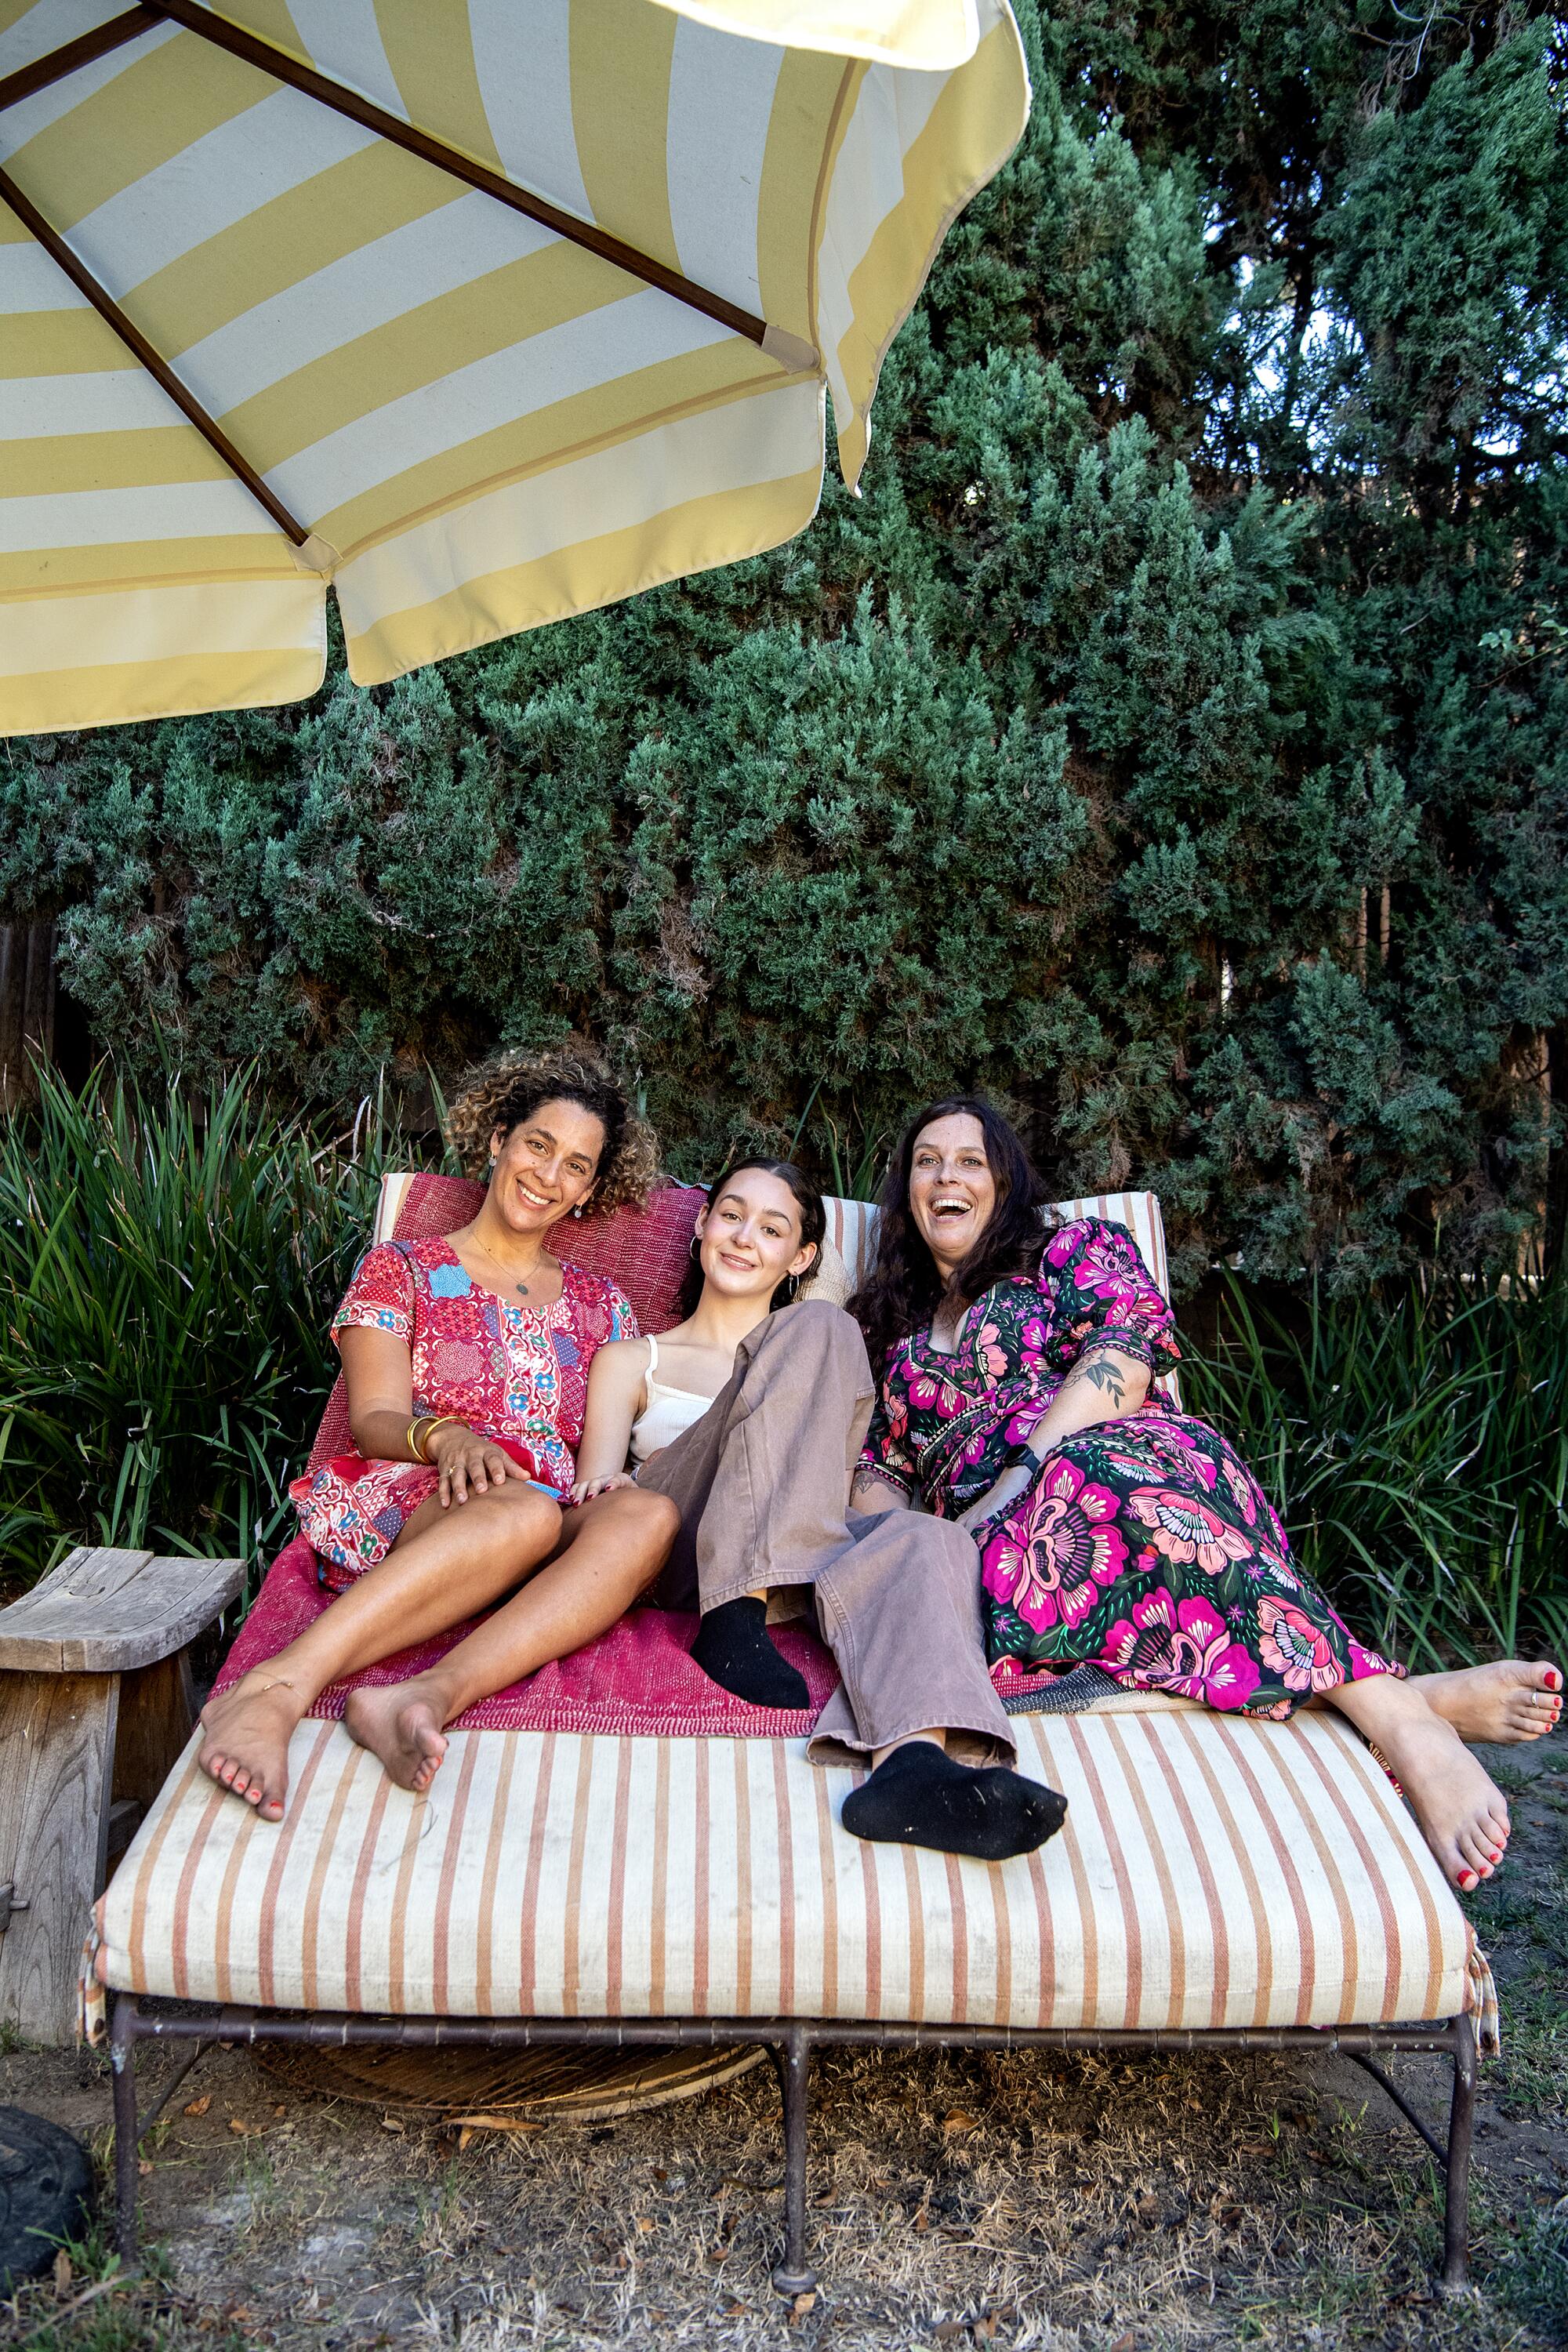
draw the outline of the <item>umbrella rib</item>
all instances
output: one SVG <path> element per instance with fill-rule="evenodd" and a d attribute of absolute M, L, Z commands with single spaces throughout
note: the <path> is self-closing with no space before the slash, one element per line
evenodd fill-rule
<path fill-rule="evenodd" d="M 151 9 L 472 187 L 482 192 L 763 347 L 789 367 L 816 366 L 816 355 L 805 342 L 658 261 L 594 224 L 589 224 L 479 163 L 200 5 L 200 0 L 148 0 Z"/>
<path fill-rule="evenodd" d="M 0 197 L 174 401 L 231 471 L 297 547 L 304 547 L 310 536 L 162 356 L 68 245 L 4 169 L 0 167 Z"/>
<path fill-rule="evenodd" d="M 23 100 L 126 43 L 159 27 L 159 16 L 151 6 L 138 5 L 0 79 L 0 111 Z"/>

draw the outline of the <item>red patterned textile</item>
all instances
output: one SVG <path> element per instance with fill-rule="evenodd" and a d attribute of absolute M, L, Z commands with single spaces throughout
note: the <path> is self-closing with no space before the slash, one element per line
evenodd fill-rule
<path fill-rule="evenodd" d="M 688 1654 L 699 1623 L 696 1616 L 638 1607 L 584 1649 L 485 1698 L 456 1720 L 459 1727 L 557 1731 L 620 1736 L 805 1738 L 837 1682 L 837 1669 L 826 1648 L 803 1622 L 775 1626 L 769 1636 L 805 1679 L 811 1695 L 806 1710 L 757 1709 L 726 1692 L 703 1674 Z M 333 1597 L 319 1586 L 316 1557 L 301 1536 L 279 1554 L 216 1679 L 217 1692 L 275 1655 L 311 1624 Z M 341 1719 L 351 1688 L 388 1685 L 431 1667 L 472 1628 L 465 1622 L 425 1644 L 398 1654 L 329 1686 L 310 1712 L 320 1719 Z M 993 1671 L 997 1688 L 1007 1695 L 1031 1693 L 1055 1677 L 1015 1673 L 1007 1660 Z"/>
<path fill-rule="evenodd" d="M 670 1184 L 655 1192 L 643 1210 L 625 1209 L 604 1220 L 567 1221 L 554 1231 L 550 1246 L 560 1259 L 614 1280 L 629 1298 L 642 1332 L 661 1333 L 679 1321 L 678 1296 L 688 1267 L 696 1217 L 707 1196 L 700 1187 Z"/>
<path fill-rule="evenodd" d="M 689 1657 L 699 1621 L 696 1616 L 638 1607 L 586 1647 L 487 1697 L 457 1719 L 458 1727 L 558 1731 L 616 1736 L 805 1738 L 838 1680 L 831 1654 L 803 1622 L 775 1626 L 769 1636 L 807 1681 L 811 1703 L 805 1710 L 762 1709 L 749 1706 L 713 1683 Z M 299 1637 L 332 1601 L 318 1584 L 316 1559 L 301 1536 L 279 1554 L 216 1679 L 219 1693 Z M 329 1686 L 310 1712 L 320 1719 L 341 1719 L 351 1688 L 389 1685 L 431 1667 L 473 1628 L 465 1622 L 426 1643 L 396 1654 Z M 1007 1694 L 1030 1692 L 1054 1678 L 1011 1673 L 1011 1660 L 993 1670 L 996 1686 Z"/>
<path fill-rule="evenodd" d="M 382 1238 L 411 1241 L 443 1235 L 470 1223 L 481 1206 L 488 1188 L 480 1181 L 422 1171 L 412 1177 L 391 1234 Z"/>
<path fill-rule="evenodd" d="M 701 1188 L 668 1184 L 655 1192 L 644 1210 L 624 1210 L 605 1220 L 564 1220 L 551 1235 L 551 1250 L 563 1263 L 612 1278 L 628 1297 L 641 1331 L 661 1333 L 678 1320 L 677 1298 L 687 1265 L 696 1215 L 705 1196 Z M 411 1180 L 390 1238 L 409 1241 L 442 1235 L 470 1222 L 483 1201 L 486 1187 L 477 1181 L 423 1172 Z M 341 1377 L 332 1389 L 307 1464 L 310 1474 L 353 1449 L 344 1385 Z"/>
<path fill-rule="evenodd" d="M 347 1326 L 384 1331 L 411 1347 L 414 1413 L 453 1414 L 484 1435 L 507 1444 L 531 1477 L 555 1494 L 565 1494 L 575 1474 L 574 1451 L 582 1434 L 589 1368 L 599 1345 L 637 1333 L 626 1296 L 606 1277 L 567 1264 L 561 1297 L 540 1309 L 508 1301 L 473 1281 L 447 1239 L 377 1243 L 361 1259 L 332 1323 L 333 1338 Z M 382 1559 L 410 1517 L 436 1489 L 436 1471 L 405 1460 L 365 1462 L 353 1450 L 310 1471 L 289 1487 L 304 1533 L 323 1562 L 323 1580 L 338 1591 Z"/>

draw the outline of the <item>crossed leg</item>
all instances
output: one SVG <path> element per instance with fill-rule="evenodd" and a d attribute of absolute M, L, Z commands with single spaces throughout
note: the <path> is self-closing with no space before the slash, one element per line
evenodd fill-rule
<path fill-rule="evenodd" d="M 1560 1667 L 1549 1661 L 1510 1658 L 1467 1668 L 1412 1675 L 1408 1680 L 1464 1741 L 1512 1744 L 1532 1740 L 1553 1729 L 1562 1716 L 1563 1678 Z"/>
<path fill-rule="evenodd" d="M 1401 1677 L 1381 1675 L 1342 1685 L 1315 1702 L 1334 1706 L 1385 1755 L 1413 1807 L 1425 1836 L 1449 1881 L 1466 1892 L 1494 1873 L 1507 1845 L 1511 1825 L 1506 1800 L 1466 1743 L 1519 1744 L 1553 1730 L 1562 1715 L 1563 1673 L 1550 1661 L 1507 1659 L 1472 1667 Z"/>
<path fill-rule="evenodd" d="M 443 1513 L 434 1496 L 413 1514 L 383 1561 L 362 1576 L 294 1642 L 202 1709 L 201 1768 L 272 1822 L 282 1818 L 289 1736 L 328 1684 L 478 1614 L 521 1583 L 523 1591 L 453 1650 L 432 1700 L 448 1687 L 461 1694 L 434 1728 L 404 1727 L 386 1736 L 403 1786 L 426 1787 L 446 1747 L 441 1726 L 475 1699 L 584 1643 L 616 1621 L 660 1565 L 670 1540 L 672 1507 L 624 1489 L 569 1515 L 536 1487 L 510 1481 Z M 364 1743 L 383 1752 L 372 1732 L 379 1715 L 364 1708 Z M 386 1701 L 391 1690 L 362 1696 Z M 393 1685 L 406 1696 L 416 1685 Z"/>
<path fill-rule="evenodd" d="M 577 1649 L 618 1621 L 659 1573 L 679 1525 L 679 1510 L 667 1496 L 619 1488 L 568 1511 L 554 1548 L 529 1581 L 433 1667 L 399 1685 L 355 1690 L 348 1698 L 344 1723 L 353 1738 L 377 1754 L 396 1783 L 417 1792 L 428 1786 L 447 1751 L 446 1726 L 478 1700 Z"/>

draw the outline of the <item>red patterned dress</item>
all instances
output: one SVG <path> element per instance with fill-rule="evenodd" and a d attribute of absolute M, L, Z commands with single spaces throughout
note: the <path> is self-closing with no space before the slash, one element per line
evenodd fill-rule
<path fill-rule="evenodd" d="M 412 1359 L 414 1414 L 453 1414 L 483 1436 L 505 1442 L 536 1483 L 558 1496 L 571 1488 L 584 1422 L 589 1366 L 596 1349 L 607 1340 L 637 1336 L 637 1318 L 623 1293 L 609 1279 L 563 1264 L 562 1297 L 540 1309 L 512 1305 L 473 1281 L 446 1238 L 378 1244 L 362 1258 L 331 1325 L 333 1337 L 346 1326 L 384 1330 L 409 1345 Z M 321 1562 L 321 1581 L 339 1591 L 382 1559 L 411 1515 L 437 1488 L 437 1470 L 410 1462 L 365 1462 L 357 1454 L 340 1456 L 290 1486 L 303 1531 Z"/>

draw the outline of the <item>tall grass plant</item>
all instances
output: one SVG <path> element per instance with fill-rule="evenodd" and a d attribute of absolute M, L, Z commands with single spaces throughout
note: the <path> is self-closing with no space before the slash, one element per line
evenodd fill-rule
<path fill-rule="evenodd" d="M 342 1134 L 277 1108 L 254 1069 L 197 1090 L 175 1076 L 145 1088 L 100 1074 L 78 1092 L 44 1069 L 37 1109 L 0 1124 L 0 1580 L 15 1593 L 79 1542 L 263 1558 L 289 1526 L 287 1481 L 297 1471 L 335 1369 L 327 1324 L 372 1218 L 378 1179 L 395 1146 L 378 1098 L 371 1098 Z"/>
<path fill-rule="evenodd" d="M 1302 1566 L 1331 1591 L 1363 1639 L 1389 1646 L 1422 1667 L 1462 1663 L 1547 1643 L 1560 1657 L 1568 1647 L 1568 1281 L 1471 1288 L 1426 1276 L 1349 1299 L 1311 1292 L 1269 1304 L 1232 1277 L 1224 1298 L 1218 1347 L 1182 1372 L 1186 1402 L 1238 1443 L 1280 1508 Z"/>

